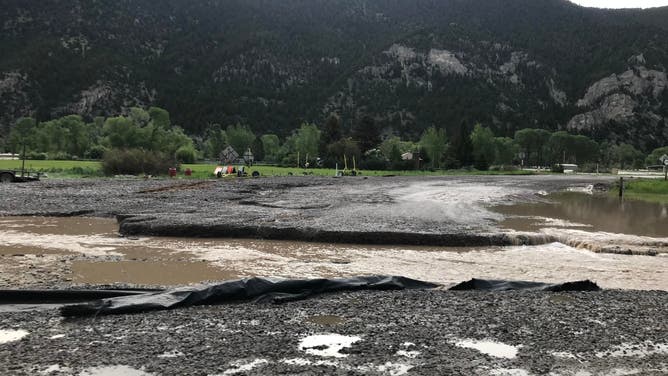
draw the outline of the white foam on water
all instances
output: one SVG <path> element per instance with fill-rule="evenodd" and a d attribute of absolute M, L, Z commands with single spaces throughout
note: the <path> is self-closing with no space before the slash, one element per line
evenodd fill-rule
<path fill-rule="evenodd" d="M 48 338 L 50 339 L 60 339 L 66 337 L 66 335 L 64 334 L 56 334 L 58 335 L 54 335 L 50 337 Z"/>
<path fill-rule="evenodd" d="M 152 374 L 127 366 L 123 365 L 116 365 L 114 366 L 108 366 L 94 367 L 88 368 L 79 373 L 79 376 L 116 376 L 120 375 L 127 376 L 151 376 Z"/>
<path fill-rule="evenodd" d="M 222 375 L 227 375 L 247 372 L 252 370 L 255 368 L 269 363 L 269 361 L 265 359 L 255 359 L 250 362 L 244 360 L 240 360 L 232 363 L 235 368 L 229 369 L 224 371 Z"/>
<path fill-rule="evenodd" d="M 553 218 L 543 217 L 536 217 L 534 218 L 542 220 L 545 226 L 556 227 L 575 227 L 590 228 L 594 226 L 592 225 L 573 222 L 566 220 Z"/>
<path fill-rule="evenodd" d="M 27 336 L 29 332 L 21 329 L 15 330 L 0 329 L 0 344 L 8 343 L 17 341 Z"/>
<path fill-rule="evenodd" d="M 462 348 L 467 348 L 474 349 L 482 353 L 499 358 L 504 358 L 511 359 L 515 358 L 519 349 L 519 346 L 514 346 L 491 340 L 482 340 L 464 339 L 456 342 L 455 345 Z"/>
<path fill-rule="evenodd" d="M 103 235 L 66 235 L 38 234 L 9 230 L 1 230 L 4 246 L 18 246 L 52 250 L 56 251 L 73 252 L 91 256 L 122 256 L 123 254 L 115 251 L 119 248 L 127 244 L 128 240 L 121 238 L 116 238 Z"/>
<path fill-rule="evenodd" d="M 342 358 L 348 356 L 345 354 L 338 352 L 344 348 L 349 348 L 355 343 L 361 340 L 361 337 L 353 336 L 347 336 L 336 334 L 319 334 L 309 336 L 302 339 L 298 345 L 299 350 L 304 351 L 308 354 L 326 357 L 331 357 Z"/>

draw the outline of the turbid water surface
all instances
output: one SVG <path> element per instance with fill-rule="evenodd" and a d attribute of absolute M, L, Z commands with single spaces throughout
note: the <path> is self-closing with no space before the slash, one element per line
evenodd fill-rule
<path fill-rule="evenodd" d="M 256 276 L 275 276 L 289 278 L 307 278 L 381 274 L 403 275 L 408 277 L 446 284 L 456 283 L 473 277 L 556 282 L 589 278 L 608 288 L 649 289 L 668 289 L 668 256 L 655 257 L 607 254 L 600 254 L 558 243 L 507 247 L 462 247 L 378 246 L 236 239 L 159 238 L 155 237 L 125 238 L 117 235 L 115 220 L 86 218 L 4 217 L 0 221 L 0 253 L 4 261 L 0 267 L 0 276 L 5 287 L 20 284 L 23 276 L 26 284 L 36 283 L 48 277 L 60 282 L 103 284 L 124 283 L 151 285 L 173 285 Z"/>

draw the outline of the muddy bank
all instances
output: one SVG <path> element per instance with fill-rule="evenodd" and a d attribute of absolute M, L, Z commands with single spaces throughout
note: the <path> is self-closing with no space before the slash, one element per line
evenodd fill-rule
<path fill-rule="evenodd" d="M 79 320 L 62 320 L 56 311 L 0 314 L 0 330 L 6 342 L 0 344 L 0 374 L 31 375 L 48 372 L 70 374 L 125 374 L 148 375 L 171 374 L 216 375 L 230 374 L 275 375 L 281 374 L 412 375 L 601 375 L 626 374 L 663 375 L 668 370 L 665 316 L 668 296 L 665 292 L 610 291 L 578 293 L 410 291 L 345 293 L 278 305 L 229 305 L 191 308 L 126 316 L 108 316 Z"/>

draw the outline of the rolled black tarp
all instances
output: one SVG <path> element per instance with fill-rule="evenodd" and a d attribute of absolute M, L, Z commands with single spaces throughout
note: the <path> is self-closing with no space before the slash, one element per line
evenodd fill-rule
<path fill-rule="evenodd" d="M 461 291 L 466 290 L 493 291 L 531 290 L 559 292 L 564 291 L 599 291 L 600 287 L 595 283 L 589 280 L 578 281 L 552 284 L 539 282 L 523 281 L 490 280 L 474 279 L 452 286 L 449 290 Z"/>
<path fill-rule="evenodd" d="M 209 305 L 241 301 L 270 302 L 277 303 L 302 299 L 317 294 L 341 291 L 374 290 L 428 289 L 440 286 L 436 284 L 398 276 L 368 276 L 351 278 L 329 279 L 289 280 L 256 277 L 230 281 L 215 285 L 178 288 L 166 291 L 103 299 L 88 303 L 64 306 L 60 308 L 61 315 L 68 317 L 98 315 L 134 313 L 156 310 L 163 310 L 196 305 Z"/>
<path fill-rule="evenodd" d="M 122 296 L 135 295 L 139 295 L 163 290 L 135 289 L 77 289 L 57 290 L 53 289 L 49 290 L 24 290 L 12 289 L 10 290 L 0 290 L 0 305 L 27 304 L 69 304 Z"/>

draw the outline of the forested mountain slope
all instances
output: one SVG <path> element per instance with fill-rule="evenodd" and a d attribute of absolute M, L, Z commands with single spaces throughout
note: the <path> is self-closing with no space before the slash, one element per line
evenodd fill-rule
<path fill-rule="evenodd" d="M 582 8 L 564 0 L 167 0 L 80 0 L 0 1 L 0 135 L 4 135 L 19 116 L 34 116 L 41 120 L 72 113 L 92 117 L 126 112 L 129 107 L 155 105 L 168 109 L 174 121 L 195 135 L 211 124 L 248 123 L 255 132 L 287 135 L 303 121 L 321 122 L 330 112 L 337 112 L 348 129 L 365 115 L 372 115 L 386 132 L 414 138 L 433 124 L 455 133 L 462 122 L 480 122 L 493 128 L 497 135 L 509 135 L 521 128 L 565 129 L 613 141 L 624 140 L 646 151 L 668 143 L 668 96 L 666 72 L 668 61 L 668 8 L 614 11 Z"/>

